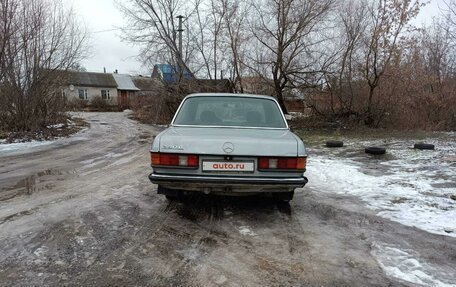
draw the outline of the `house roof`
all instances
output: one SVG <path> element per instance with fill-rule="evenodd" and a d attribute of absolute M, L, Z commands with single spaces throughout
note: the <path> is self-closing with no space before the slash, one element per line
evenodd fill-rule
<path fill-rule="evenodd" d="M 69 71 L 67 72 L 68 78 L 68 84 L 79 86 L 98 87 L 109 87 L 116 88 L 117 84 L 112 74 L 106 73 L 81 72 Z"/>
<path fill-rule="evenodd" d="M 138 77 L 132 77 L 132 80 L 136 87 L 140 89 L 142 91 L 155 91 L 163 86 L 163 83 L 156 79 L 148 77 L 136 76 Z"/>
<path fill-rule="evenodd" d="M 176 83 L 179 79 L 179 67 L 175 66 L 176 65 L 164 64 L 156 64 L 154 67 L 153 75 L 155 76 L 159 76 L 166 84 L 171 84 Z M 193 79 L 194 77 L 191 72 L 187 69 L 184 69 L 183 73 L 182 74 L 183 79 Z"/>
<path fill-rule="evenodd" d="M 117 89 L 119 90 L 138 91 L 139 91 L 138 86 L 137 88 L 132 80 L 131 76 L 124 74 L 118 74 L 114 73 L 113 75 L 114 79 L 117 84 Z"/>

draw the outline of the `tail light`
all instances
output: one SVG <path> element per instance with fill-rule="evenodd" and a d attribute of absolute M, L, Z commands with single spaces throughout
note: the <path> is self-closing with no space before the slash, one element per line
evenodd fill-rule
<path fill-rule="evenodd" d="M 196 155 L 181 154 L 161 153 L 151 152 L 151 162 L 152 166 L 176 167 L 191 168 L 198 168 L 199 164 L 198 156 Z"/>
<path fill-rule="evenodd" d="M 306 166 L 306 157 L 280 157 L 276 158 L 270 157 L 260 157 L 258 160 L 258 164 L 259 170 L 305 170 Z"/>

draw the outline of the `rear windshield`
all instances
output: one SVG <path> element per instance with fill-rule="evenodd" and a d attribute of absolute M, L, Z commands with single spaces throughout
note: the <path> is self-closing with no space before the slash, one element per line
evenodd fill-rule
<path fill-rule="evenodd" d="M 226 96 L 204 96 L 202 97 L 191 97 L 185 100 L 173 123 L 175 125 L 189 125 L 212 126 L 227 126 L 250 127 L 286 128 L 286 124 L 279 108 L 275 101 L 261 98 L 234 97 Z"/>

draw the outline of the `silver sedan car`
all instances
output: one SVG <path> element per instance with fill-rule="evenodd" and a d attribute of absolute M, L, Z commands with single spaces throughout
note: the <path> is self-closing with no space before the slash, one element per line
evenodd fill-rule
<path fill-rule="evenodd" d="M 273 97 L 256 95 L 211 93 L 212 94 L 191 94 L 183 100 L 174 117 L 169 128 L 160 133 L 155 139 L 150 150 L 153 171 L 149 176 L 150 181 L 158 185 L 158 194 L 164 194 L 169 200 L 184 192 L 201 192 L 207 194 L 235 195 L 270 192 L 278 200 L 292 200 L 295 188 L 304 186 L 308 180 L 304 175 L 307 156 L 302 140 L 290 131 L 284 116 L 277 102 Z"/>

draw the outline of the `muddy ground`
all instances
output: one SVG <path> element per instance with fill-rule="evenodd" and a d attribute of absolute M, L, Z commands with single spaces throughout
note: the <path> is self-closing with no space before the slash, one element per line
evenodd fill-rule
<path fill-rule="evenodd" d="M 0 144 L 21 143 L 29 142 L 34 141 L 46 141 L 55 140 L 64 137 L 68 137 L 78 132 L 84 128 L 87 127 L 87 123 L 83 119 L 75 117 L 69 118 L 62 117 L 61 123 L 39 128 L 35 130 L 29 131 L 13 132 L 5 133 L 0 130 Z"/>
<path fill-rule="evenodd" d="M 147 176 L 150 171 L 148 149 L 152 138 L 160 130 L 129 120 L 126 113 L 87 113 L 79 115 L 90 123 L 90 128 L 69 139 L 62 139 L 53 144 L 23 152 L 0 154 L 0 286 L 46 285 L 60 285 L 119 286 L 127 285 L 150 286 L 417 286 L 386 275 L 372 251 L 376 243 L 388 244 L 419 252 L 420 258 L 433 264 L 440 274 L 447 274 L 446 282 L 450 282 L 456 263 L 456 238 L 433 234 L 378 217 L 355 198 L 319 192 L 306 187 L 298 192 L 291 204 L 278 204 L 268 197 L 250 197 L 238 198 L 193 196 L 180 202 L 169 202 L 162 196 L 156 195 L 156 186 L 150 183 Z"/>

